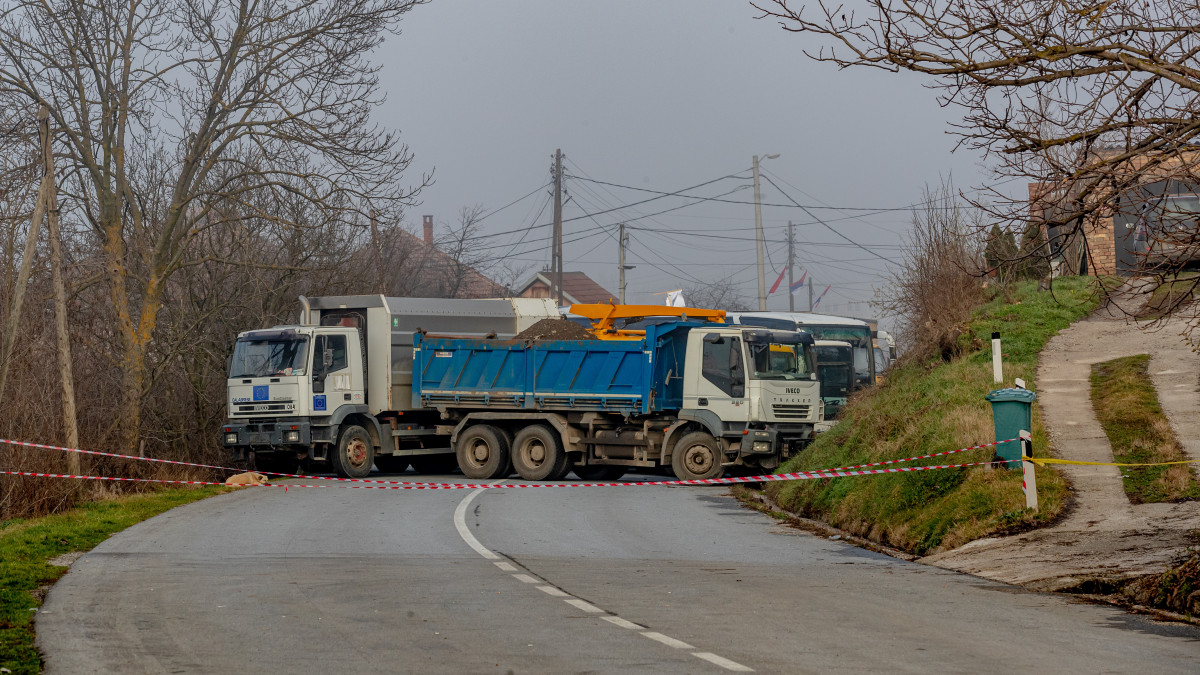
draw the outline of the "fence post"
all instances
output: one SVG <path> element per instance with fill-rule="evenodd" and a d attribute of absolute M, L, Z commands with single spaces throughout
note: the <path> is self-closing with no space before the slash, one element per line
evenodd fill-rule
<path fill-rule="evenodd" d="M 1022 462 L 1023 474 L 1023 489 L 1026 500 L 1026 508 L 1033 508 L 1036 512 L 1038 509 L 1038 502 L 1035 469 L 1035 463 L 1024 458 Z M 1021 457 L 1032 458 L 1032 443 L 1030 431 L 1020 430 Z"/>

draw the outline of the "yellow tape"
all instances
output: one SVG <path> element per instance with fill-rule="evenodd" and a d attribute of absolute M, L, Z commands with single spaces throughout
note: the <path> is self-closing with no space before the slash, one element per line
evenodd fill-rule
<path fill-rule="evenodd" d="M 1038 465 L 1053 464 L 1062 464 L 1096 466 L 1133 467 L 1139 467 L 1162 466 L 1183 464 L 1200 463 L 1200 460 L 1188 460 L 1154 463 L 1114 463 L 1083 461 L 1052 458 L 1035 458 L 1026 456 L 1022 456 L 1022 460 L 1033 462 Z"/>

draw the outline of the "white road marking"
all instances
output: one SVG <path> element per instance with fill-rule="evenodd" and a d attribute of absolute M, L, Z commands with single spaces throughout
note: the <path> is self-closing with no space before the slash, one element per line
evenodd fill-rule
<path fill-rule="evenodd" d="M 641 635 L 648 638 L 673 648 L 680 649 L 694 649 L 694 647 L 685 642 L 654 631 L 646 631 L 641 633 Z"/>
<path fill-rule="evenodd" d="M 468 507 L 473 499 L 485 490 L 483 487 L 470 493 L 456 508 L 453 516 L 454 524 L 460 536 L 469 546 L 486 559 L 491 560 L 499 560 L 500 556 L 494 553 L 485 547 L 471 534 L 466 525 L 465 520 L 465 515 Z"/>
<path fill-rule="evenodd" d="M 564 601 L 586 612 L 593 613 L 603 613 L 603 610 L 581 599 L 575 598 L 566 598 Z"/>
<path fill-rule="evenodd" d="M 753 669 L 715 654 L 706 652 L 695 652 L 692 655 L 732 671 L 739 672 L 754 672 Z"/>
<path fill-rule="evenodd" d="M 615 615 L 609 615 L 601 617 L 601 618 L 619 627 L 632 630 L 642 630 L 644 627 Z"/>
<path fill-rule="evenodd" d="M 564 598 L 566 602 L 588 613 L 606 614 L 600 618 L 621 628 L 641 631 L 640 635 L 673 648 L 690 650 L 695 648 L 687 643 L 655 631 L 642 631 L 645 627 L 608 613 L 604 610 L 594 605 L 552 586 L 542 585 L 535 587 L 551 596 Z M 470 503 L 486 489 L 480 488 L 468 494 L 456 508 L 453 517 L 455 528 L 464 542 L 484 558 L 492 561 L 498 568 L 507 572 L 515 572 L 518 568 L 484 546 L 471 533 L 466 524 L 465 517 Z M 692 655 L 728 670 L 739 672 L 755 672 L 751 668 L 709 652 L 693 652 Z M 530 584 L 539 583 L 538 579 L 526 574 L 513 574 L 512 576 L 522 582 Z"/>

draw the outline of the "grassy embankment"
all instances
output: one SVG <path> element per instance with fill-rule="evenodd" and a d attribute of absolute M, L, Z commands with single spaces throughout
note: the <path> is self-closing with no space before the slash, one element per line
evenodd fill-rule
<path fill-rule="evenodd" d="M 950 361 L 902 362 L 892 369 L 885 383 L 849 404 L 840 423 L 820 436 L 806 451 L 780 468 L 784 472 L 859 464 L 957 449 L 995 440 L 990 404 L 983 398 L 994 388 L 989 339 L 993 331 L 1001 332 L 1006 387 L 1018 376 L 1036 391 L 1037 356 L 1050 336 L 1091 312 L 1098 302 L 1088 278 L 1056 279 L 1053 293 L 1036 291 L 1035 283 L 1020 284 L 1010 305 L 1000 296 L 977 310 L 961 342 L 963 355 Z M 768 494 L 783 508 L 821 520 L 880 543 L 920 555 L 954 547 L 989 534 L 1024 529 L 1053 520 L 1062 511 L 1067 494 L 1067 483 L 1051 468 L 1037 468 L 1040 512 L 1025 510 L 1020 471 L 974 468 L 774 483 L 765 485 Z M 910 465 L 979 462 L 993 457 L 992 447 L 919 462 Z M 1035 403 L 1033 421 L 1034 456 L 1049 456 L 1047 435 Z"/>
<path fill-rule="evenodd" d="M 207 487 L 203 488 L 177 488 L 83 504 L 65 513 L 35 519 L 0 522 L 0 666 L 13 673 L 38 673 L 41 669 L 40 657 L 34 644 L 34 616 L 42 601 L 46 588 L 66 573 L 69 567 L 51 564 L 50 560 L 68 553 L 90 550 L 112 534 L 175 507 L 224 492 L 228 488 Z"/>
<path fill-rule="evenodd" d="M 1182 461 L 1187 459 L 1159 403 L 1156 391 L 1148 372 L 1149 355 L 1136 355 L 1092 365 L 1091 394 L 1094 410 L 1110 442 L 1116 463 L 1153 463 Z M 1133 504 L 1200 499 L 1200 485 L 1189 465 L 1121 467 L 1125 492 Z"/>

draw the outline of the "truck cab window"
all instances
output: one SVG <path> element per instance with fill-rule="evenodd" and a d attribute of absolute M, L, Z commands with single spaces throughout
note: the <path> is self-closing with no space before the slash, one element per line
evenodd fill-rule
<path fill-rule="evenodd" d="M 702 356 L 702 376 L 726 394 L 735 397 L 744 396 L 744 373 L 742 366 L 740 339 L 726 337 L 717 342 L 704 342 Z"/>
<path fill-rule="evenodd" d="M 335 372 L 348 367 L 348 362 L 346 348 L 346 338 L 342 335 L 322 335 L 315 338 L 314 361 L 314 371 L 322 369 L 323 355 L 327 349 L 332 350 L 333 360 L 326 372 Z"/>

